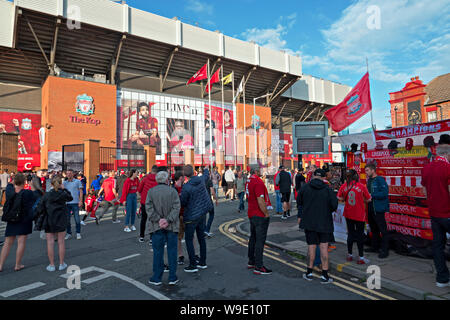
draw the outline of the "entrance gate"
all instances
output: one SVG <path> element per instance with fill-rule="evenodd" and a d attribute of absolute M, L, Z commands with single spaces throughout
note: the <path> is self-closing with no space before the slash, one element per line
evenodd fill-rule
<path fill-rule="evenodd" d="M 123 170 L 128 171 L 132 169 L 145 173 L 148 172 L 148 168 L 146 167 L 147 161 L 147 154 L 146 150 L 142 149 L 115 148 L 107 147 L 100 147 L 100 165 L 99 172 L 104 171 L 108 171 L 112 170 L 116 171 Z"/>
<path fill-rule="evenodd" d="M 68 170 L 70 169 L 76 172 L 84 171 L 84 144 L 76 144 L 72 145 L 62 145 L 62 170 Z"/>

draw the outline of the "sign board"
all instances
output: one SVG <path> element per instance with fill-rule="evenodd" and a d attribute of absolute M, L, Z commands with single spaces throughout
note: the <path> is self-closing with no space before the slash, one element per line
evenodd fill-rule
<path fill-rule="evenodd" d="M 293 144 L 294 150 L 294 154 L 328 154 L 329 150 L 328 145 L 328 121 L 320 121 L 318 122 L 294 122 L 292 125 L 294 143 Z"/>

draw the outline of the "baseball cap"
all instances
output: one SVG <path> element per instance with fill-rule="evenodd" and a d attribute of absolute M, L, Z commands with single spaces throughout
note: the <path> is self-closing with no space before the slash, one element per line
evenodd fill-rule
<path fill-rule="evenodd" d="M 314 171 L 314 176 L 325 177 L 326 177 L 326 171 L 322 169 L 318 169 Z"/>
<path fill-rule="evenodd" d="M 279 165 L 279 169 L 284 169 L 284 166 L 282 164 L 280 167 Z"/>
<path fill-rule="evenodd" d="M 119 172 L 122 174 L 125 174 L 125 171 L 123 169 Z"/>

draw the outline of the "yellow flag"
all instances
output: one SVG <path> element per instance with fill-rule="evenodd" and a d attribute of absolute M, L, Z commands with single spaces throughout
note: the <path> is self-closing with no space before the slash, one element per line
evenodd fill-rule
<path fill-rule="evenodd" d="M 223 78 L 222 80 L 224 85 L 225 85 L 232 82 L 233 78 L 233 72 Z"/>

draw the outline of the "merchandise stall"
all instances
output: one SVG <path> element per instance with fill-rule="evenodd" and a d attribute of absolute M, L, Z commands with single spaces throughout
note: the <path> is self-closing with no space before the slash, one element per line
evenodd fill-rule
<path fill-rule="evenodd" d="M 431 161 L 435 154 L 435 145 L 439 140 L 440 135 L 450 132 L 450 121 L 435 122 L 413 125 L 375 132 L 375 149 L 368 150 L 363 147 L 361 151 L 347 154 L 347 168 L 359 171 L 361 183 L 366 183 L 366 176 L 364 170 L 366 164 L 373 162 L 377 167 L 377 174 L 385 178 L 389 188 L 390 211 L 385 213 L 388 230 L 392 233 L 391 245 L 397 253 L 428 258 L 432 258 L 431 243 L 433 237 L 425 190 L 421 184 L 422 168 Z"/>

